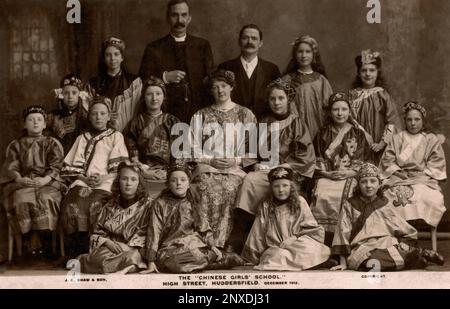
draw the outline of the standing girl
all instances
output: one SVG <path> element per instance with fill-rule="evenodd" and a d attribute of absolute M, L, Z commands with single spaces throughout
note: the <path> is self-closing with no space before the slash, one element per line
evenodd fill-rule
<path fill-rule="evenodd" d="M 364 50 L 355 60 L 357 68 L 357 75 L 354 84 L 354 88 L 350 92 L 350 98 L 353 112 L 357 121 L 367 132 L 372 137 L 371 148 L 376 154 L 375 163 L 378 164 L 384 149 L 395 131 L 401 127 L 401 120 L 394 103 L 391 97 L 384 87 L 384 82 L 381 73 L 381 67 L 382 63 L 379 52 L 373 52 L 370 50 Z"/>
<path fill-rule="evenodd" d="M 296 95 L 292 105 L 292 111 L 301 117 L 309 130 L 312 140 L 314 138 L 319 129 L 323 126 L 325 117 L 325 110 L 329 98 L 333 92 L 330 84 L 325 75 L 325 70 L 321 61 L 317 41 L 312 37 L 305 35 L 296 39 L 293 45 L 292 52 L 292 57 L 283 76 L 283 80 L 287 81 L 296 91 Z"/>

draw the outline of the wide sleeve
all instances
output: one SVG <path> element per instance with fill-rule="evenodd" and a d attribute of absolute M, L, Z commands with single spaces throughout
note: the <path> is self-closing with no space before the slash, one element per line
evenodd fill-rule
<path fill-rule="evenodd" d="M 332 244 L 332 255 L 342 255 L 346 256 L 350 255 L 351 251 L 351 246 L 350 239 L 353 226 L 352 221 L 353 223 L 353 219 L 352 206 L 348 201 L 344 201 L 342 209 L 339 215 L 338 222 L 336 227 Z"/>
<path fill-rule="evenodd" d="M 313 144 L 315 155 L 315 169 L 320 172 L 321 171 L 328 171 L 329 169 L 328 162 L 324 156 L 326 148 L 326 146 L 324 140 L 324 133 L 322 128 L 316 135 L 314 139 Z"/>
<path fill-rule="evenodd" d="M 260 211 L 257 217 L 254 221 L 250 232 L 248 236 L 241 255 L 244 259 L 250 262 L 255 265 L 259 264 L 261 254 L 267 249 L 267 245 L 265 239 L 267 229 L 268 211 L 267 206 L 264 202 L 260 207 Z"/>
<path fill-rule="evenodd" d="M 445 155 L 442 146 L 441 142 L 437 136 L 433 134 L 428 134 L 427 137 L 428 142 L 426 162 L 426 167 L 424 171 L 428 176 L 439 181 L 446 180 L 446 164 Z"/>
<path fill-rule="evenodd" d="M 128 152 L 125 143 L 123 135 L 119 132 L 115 132 L 114 135 L 113 145 L 108 161 L 108 173 L 116 173 L 117 171 L 118 165 L 122 162 L 128 159 Z"/>
<path fill-rule="evenodd" d="M 386 179 L 393 175 L 395 172 L 401 170 L 401 168 L 397 163 L 396 145 L 397 135 L 396 135 L 389 141 L 380 161 L 380 166 L 381 178 Z"/>
<path fill-rule="evenodd" d="M 387 144 L 391 139 L 393 135 L 401 130 L 402 126 L 402 122 L 394 102 L 392 98 L 387 91 L 383 91 L 384 96 L 383 99 L 384 103 L 385 121 L 385 125 L 382 137 L 382 140 Z"/>
<path fill-rule="evenodd" d="M 17 178 L 21 177 L 20 160 L 20 145 L 18 140 L 14 140 L 7 146 L 6 153 L 6 157 L 4 162 L 2 166 L 0 178 L 0 183 L 5 183 L 13 181 Z"/>
<path fill-rule="evenodd" d="M 300 203 L 300 211 L 297 217 L 297 222 L 293 226 L 293 234 L 298 238 L 306 235 L 312 238 L 321 243 L 324 243 L 325 233 L 324 228 L 318 224 L 316 220 L 312 214 L 309 206 L 305 200 L 301 196 L 299 197 Z"/>
<path fill-rule="evenodd" d="M 316 158 L 313 144 L 308 130 L 301 120 L 298 118 L 294 120 L 293 133 L 293 139 L 289 148 L 289 154 L 286 161 L 291 167 L 301 175 L 311 178 L 313 175 L 315 170 Z"/>
<path fill-rule="evenodd" d="M 138 77 L 131 83 L 130 87 L 121 94 L 114 99 L 113 111 L 117 113 L 117 119 L 114 124 L 115 129 L 121 133 L 136 114 L 137 108 L 139 104 L 141 95 L 142 87 L 142 80 Z"/>
<path fill-rule="evenodd" d="M 86 157 L 84 153 L 84 149 L 86 149 L 87 142 L 83 134 L 79 135 L 71 148 L 69 152 L 64 159 L 63 163 L 63 167 L 61 170 L 61 176 L 69 179 L 81 175 L 85 175 L 86 171 L 85 172 Z"/>
<path fill-rule="evenodd" d="M 111 203 L 115 203 L 115 201 L 113 200 L 107 204 L 103 206 L 98 217 L 97 222 L 94 227 L 93 233 L 90 237 L 90 251 L 91 251 L 102 246 L 106 241 L 110 240 L 110 235 L 109 231 L 105 227 L 105 222 L 109 219 L 111 212 L 112 207 Z"/>
<path fill-rule="evenodd" d="M 148 262 L 154 262 L 156 259 L 159 246 L 162 240 L 161 238 L 162 236 L 164 221 L 164 213 L 163 211 L 165 207 L 163 199 L 156 199 L 150 209 L 149 218 L 147 232 L 146 244 L 145 246 L 146 250 L 145 257 Z"/>
<path fill-rule="evenodd" d="M 48 165 L 46 169 L 45 176 L 49 176 L 53 179 L 59 178 L 60 171 L 62 167 L 64 158 L 64 151 L 62 146 L 60 142 L 53 138 L 49 137 L 49 142 L 47 152 L 47 156 L 46 160 Z"/>
<path fill-rule="evenodd" d="M 330 83 L 329 83 L 328 79 L 323 76 L 322 77 L 322 87 L 321 91 L 322 97 L 322 108 L 325 109 L 328 107 L 328 102 L 330 97 L 333 93 L 333 90 Z"/>
<path fill-rule="evenodd" d="M 147 200 L 144 207 L 145 207 L 138 218 L 137 219 L 138 221 L 136 229 L 134 233 L 128 242 L 128 246 L 136 248 L 144 248 L 146 240 L 150 214 L 151 204 L 151 199 L 148 197 L 146 197 Z"/>

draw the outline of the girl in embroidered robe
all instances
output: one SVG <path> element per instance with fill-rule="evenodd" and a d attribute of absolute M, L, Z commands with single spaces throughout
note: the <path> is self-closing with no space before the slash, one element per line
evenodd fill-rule
<path fill-rule="evenodd" d="M 446 180 L 446 163 L 441 140 L 438 136 L 426 130 L 425 125 L 426 109 L 417 102 L 407 102 L 404 107 L 406 130 L 394 135 L 387 147 L 381 160 L 380 166 L 384 183 L 389 187 L 384 193 L 406 220 L 415 220 L 422 219 L 429 225 L 437 227 L 446 209 L 444 205 L 444 199 L 439 182 Z"/>
<path fill-rule="evenodd" d="M 171 166 L 168 176 L 168 186 L 154 202 L 150 212 L 145 255 L 148 263 L 148 268 L 144 273 L 158 272 L 181 273 L 187 273 L 196 272 L 207 269 L 222 269 L 243 265 L 243 261 L 237 254 L 227 253 L 209 245 L 204 241 L 205 236 L 212 231 L 198 231 L 196 223 L 199 219 L 195 209 L 193 199 L 189 188 L 190 184 L 190 172 L 186 164 L 177 161 Z"/>
<path fill-rule="evenodd" d="M 170 114 L 162 112 L 162 106 L 166 99 L 167 92 L 163 81 L 157 78 L 152 77 L 147 81 L 143 90 L 142 103 L 143 109 L 131 122 L 126 135 L 126 141 L 131 160 L 140 164 L 141 168 L 144 172 L 146 186 L 151 193 L 158 195 L 164 189 L 167 175 L 166 175 L 171 156 L 171 145 L 174 137 L 171 132 L 173 125 L 180 122 L 176 117 Z"/>
<path fill-rule="evenodd" d="M 295 96 L 295 90 L 287 83 L 278 78 L 267 86 L 267 95 L 271 113 L 261 119 L 259 130 L 262 130 L 261 124 L 267 124 L 267 134 L 259 134 L 267 137 L 267 154 L 260 153 L 260 162 L 254 165 L 254 172 L 248 173 L 244 179 L 239 195 L 236 206 L 239 214 L 234 217 L 240 221 L 234 223 L 233 237 L 240 240 L 232 245 L 234 252 L 240 252 L 250 230 L 255 216 L 258 212 L 258 207 L 262 201 L 270 191 L 270 185 L 268 179 L 269 170 L 277 165 L 284 164 L 294 170 L 294 183 L 299 193 L 304 187 L 304 183 L 313 176 L 315 168 L 315 157 L 313 145 L 310 137 L 309 132 L 301 118 L 291 112 L 289 103 Z M 276 131 L 271 131 L 275 124 L 279 126 Z M 279 137 L 273 140 L 276 142 L 272 146 L 272 139 L 276 135 Z M 276 150 L 278 154 L 271 153 Z"/>
<path fill-rule="evenodd" d="M 375 266 L 380 271 L 392 271 L 406 269 L 419 269 L 424 268 L 430 263 L 444 265 L 444 258 L 435 251 L 414 247 L 417 236 L 417 232 L 397 211 L 392 203 L 385 197 L 380 189 L 381 182 L 377 167 L 369 163 L 362 166 L 358 174 L 358 186 L 354 196 L 344 202 L 334 237 L 332 249 L 332 253 L 340 256 L 340 264 L 330 269 L 335 270 L 342 270 L 346 269 L 357 270 L 369 270 Z"/>
<path fill-rule="evenodd" d="M 306 201 L 298 195 L 292 182 L 293 178 L 293 171 L 286 167 L 276 167 L 268 174 L 271 185 L 271 195 L 261 203 L 258 215 L 254 222 L 242 253 L 242 257 L 257 266 L 253 267 L 258 270 L 299 271 L 317 267 L 328 261 L 330 257 L 330 249 L 323 244 L 324 238 L 324 228 L 318 225 L 312 214 Z"/>
<path fill-rule="evenodd" d="M 145 193 L 140 175 L 140 171 L 137 165 L 126 161 L 120 164 L 118 168 L 118 175 L 114 186 L 115 196 L 101 210 L 93 232 L 90 238 L 90 253 L 82 255 L 78 257 L 80 264 L 82 273 L 97 273 L 101 274 L 112 273 L 129 273 L 146 269 L 147 265 L 144 261 L 140 252 L 145 246 L 146 234 L 149 217 L 149 213 L 152 200 Z"/>
<path fill-rule="evenodd" d="M 70 74 L 61 79 L 61 88 L 54 90 L 58 100 L 58 108 L 48 115 L 47 127 L 51 135 L 59 140 L 63 146 L 64 150 L 64 154 L 67 154 L 77 138 L 87 127 L 88 109 L 88 95 L 83 89 L 82 81 L 72 74 Z"/>
<path fill-rule="evenodd" d="M 60 204 L 62 196 L 61 191 L 65 188 L 59 176 L 64 154 L 62 146 L 56 139 L 42 134 L 46 126 L 46 115 L 44 109 L 39 106 L 30 106 L 23 113 L 24 119 L 25 135 L 11 142 L 6 149 L 6 156 L 0 177 L 0 182 L 3 186 L 4 205 L 13 234 L 26 234 L 31 232 L 31 256 L 38 256 L 44 254 L 41 242 L 41 231 L 56 231 L 60 208 Z"/>
<path fill-rule="evenodd" d="M 70 184 L 70 189 L 63 201 L 61 221 L 64 232 L 68 235 L 77 232 L 82 232 L 87 237 L 87 232 L 91 231 L 97 219 L 98 214 L 105 203 L 111 196 L 111 188 L 117 173 L 117 166 L 128 158 L 128 154 L 122 134 L 116 130 L 107 128 L 110 117 L 110 108 L 107 99 L 103 97 L 97 97 L 89 111 L 90 129 L 78 137 L 70 151 L 65 158 L 61 176 L 65 177 Z M 88 248 L 82 248 L 80 253 L 85 253 Z M 88 246 L 88 239 L 82 245 Z"/>
<path fill-rule="evenodd" d="M 194 142 L 194 155 L 195 161 L 198 165 L 194 171 L 192 189 L 196 203 L 197 210 L 200 214 L 200 231 L 212 230 L 211 238 L 207 240 L 210 245 L 220 248 L 224 248 L 229 238 L 233 225 L 233 214 L 239 190 L 245 175 L 244 168 L 257 163 L 257 154 L 255 148 L 250 154 L 249 143 L 250 138 L 257 138 L 256 118 L 250 110 L 231 101 L 230 95 L 234 85 L 234 75 L 231 71 L 218 70 L 209 76 L 207 85 L 210 89 L 215 101 L 214 105 L 202 109 L 193 116 L 191 123 L 194 132 L 193 136 Z M 214 130 L 214 135 L 207 131 L 218 127 L 222 128 Z M 238 141 L 230 144 L 230 140 Z M 243 125 L 249 128 L 242 129 Z"/>
<path fill-rule="evenodd" d="M 352 118 L 350 114 L 351 110 L 348 96 L 344 93 L 337 93 L 330 96 L 329 109 L 329 124 L 323 127 L 317 135 L 314 141 L 314 146 L 317 160 L 315 176 L 316 182 L 312 196 L 311 210 L 318 223 L 323 226 L 326 232 L 326 244 L 331 245 L 333 235 L 343 201 L 351 195 L 356 184 L 354 177 L 362 163 L 366 161 L 373 161 L 374 154 L 369 145 L 363 130 Z"/>
<path fill-rule="evenodd" d="M 102 44 L 101 50 L 99 55 L 98 70 L 98 76 L 91 78 L 87 86 L 87 90 L 91 97 L 100 96 L 107 97 L 111 102 L 111 127 L 120 132 L 124 130 L 133 117 L 135 116 L 140 99 L 142 87 L 142 82 L 140 78 L 135 75 L 129 73 L 126 68 L 125 61 L 125 42 L 117 38 L 111 37 Z"/>
<path fill-rule="evenodd" d="M 401 120 L 394 102 L 390 95 L 384 87 L 384 82 L 381 73 L 381 67 L 382 63 L 379 53 L 368 50 L 364 50 L 355 60 L 357 68 L 357 76 L 354 84 L 354 88 L 349 93 L 352 106 L 352 111 L 356 121 L 361 125 L 371 138 L 370 144 L 372 149 L 376 154 L 374 163 L 378 164 L 385 148 L 394 133 L 401 129 Z"/>
<path fill-rule="evenodd" d="M 291 102 L 292 108 L 292 112 L 298 115 L 306 125 L 309 131 L 311 137 L 313 140 L 319 129 L 324 125 L 325 117 L 325 110 L 330 96 L 333 92 L 330 84 L 326 77 L 325 70 L 321 61 L 318 44 L 315 39 L 307 35 L 299 37 L 293 44 L 292 57 L 282 79 L 289 83 L 296 91 L 295 99 Z"/>

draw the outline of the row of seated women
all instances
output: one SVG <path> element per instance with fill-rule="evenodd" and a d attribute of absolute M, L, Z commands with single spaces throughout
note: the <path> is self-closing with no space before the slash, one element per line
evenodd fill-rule
<path fill-rule="evenodd" d="M 88 237 L 93 235 L 99 216 L 110 199 L 119 164 L 130 158 L 143 174 L 145 190 L 157 197 L 167 179 L 167 173 L 174 136 L 171 128 L 178 121 L 161 110 L 166 91 L 163 82 L 155 78 L 147 81 L 143 90 L 141 110 L 125 127 L 125 137 L 118 131 L 108 127 L 112 117 L 111 101 L 104 97 L 96 97 L 87 107 L 86 117 L 88 121 L 83 124 L 83 99 L 80 95 L 81 81 L 73 76 L 62 80 L 62 104 L 78 106 L 76 119 L 67 107 L 65 117 L 53 113 L 47 120 L 45 111 L 40 107 L 32 106 L 24 112 L 25 135 L 9 144 L 2 175 L 4 185 L 4 202 L 11 225 L 15 232 L 25 234 L 31 231 L 31 248 L 34 255 L 42 254 L 39 231 L 62 228 L 68 239 L 67 246 L 73 255 L 89 252 Z M 329 123 L 319 130 L 312 142 L 308 127 L 299 115 L 293 111 L 298 93 L 287 81 L 281 79 L 273 82 L 267 87 L 267 99 L 271 112 L 261 123 L 279 123 L 279 132 L 268 132 L 268 145 L 272 134 L 279 134 L 279 163 L 288 165 L 292 171 L 292 181 L 303 195 L 314 175 L 311 209 L 313 217 L 326 232 L 334 233 L 345 202 L 349 200 L 357 184 L 356 176 L 364 161 L 377 162 L 376 145 L 370 135 L 351 115 L 355 101 L 342 92 L 330 96 L 328 107 Z M 261 210 L 261 203 L 270 192 L 268 175 L 272 167 L 262 159 L 247 156 L 226 158 L 206 156 L 195 159 L 191 190 L 196 216 L 194 221 L 204 242 L 216 249 L 216 256 L 221 257 L 227 251 L 241 252 L 255 215 Z M 385 138 L 388 144 L 381 159 L 381 175 L 388 187 L 384 195 L 405 220 L 422 219 L 432 225 L 437 225 L 445 209 L 438 182 L 445 179 L 445 161 L 440 140 L 432 133 L 424 132 L 425 108 L 418 103 L 410 102 L 404 106 L 406 130 Z M 201 116 L 202 124 L 255 123 L 256 119 L 250 110 L 230 101 L 230 94 L 234 85 L 233 72 L 217 71 L 210 75 L 207 83 L 215 103 L 199 111 L 195 116 Z M 67 141 L 75 136 L 66 134 L 61 138 L 66 150 L 57 139 L 42 135 L 47 125 L 55 136 L 74 127 L 84 131 L 71 143 Z M 245 211 L 244 217 L 235 212 L 235 208 Z M 204 135 L 202 142 L 204 147 L 209 136 Z M 394 130 L 388 123 L 386 131 Z M 239 260 L 232 254 L 232 261 Z"/>

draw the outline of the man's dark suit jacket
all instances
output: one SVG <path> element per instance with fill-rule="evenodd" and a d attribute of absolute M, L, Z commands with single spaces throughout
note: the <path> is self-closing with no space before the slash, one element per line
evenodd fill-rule
<path fill-rule="evenodd" d="M 205 94 L 206 92 L 203 85 L 203 80 L 206 75 L 210 73 L 213 67 L 213 57 L 210 45 L 208 41 L 188 34 L 186 38 L 185 60 L 187 77 L 188 83 L 172 84 L 167 85 L 168 97 L 166 110 L 184 122 L 189 123 L 191 117 L 196 111 L 205 106 L 206 102 Z M 139 74 L 143 80 L 151 76 L 154 76 L 162 79 L 163 72 L 184 69 L 177 66 L 177 56 L 175 52 L 176 47 L 174 38 L 170 35 L 164 37 L 147 45 L 145 49 L 140 68 Z"/>
<path fill-rule="evenodd" d="M 235 86 L 231 95 L 233 101 L 252 110 L 256 117 L 259 119 L 270 110 L 265 96 L 266 91 L 265 90 L 267 85 L 272 81 L 280 77 L 280 72 L 277 66 L 274 64 L 264 60 L 258 57 L 258 63 L 253 73 L 256 74 L 255 89 L 254 87 L 255 95 L 247 97 L 254 97 L 253 102 L 246 100 L 243 78 L 247 75 L 241 63 L 240 57 L 227 61 L 219 65 L 219 69 L 222 69 L 232 71 L 235 75 Z"/>

